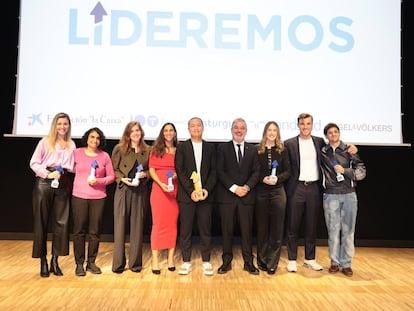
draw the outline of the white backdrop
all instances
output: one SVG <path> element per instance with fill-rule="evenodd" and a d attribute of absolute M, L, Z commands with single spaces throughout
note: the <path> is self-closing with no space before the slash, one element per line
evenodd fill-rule
<path fill-rule="evenodd" d="M 204 139 L 214 141 L 224 141 L 231 139 L 230 126 L 233 118 L 244 117 L 248 123 L 247 141 L 260 141 L 264 124 L 271 119 L 277 121 L 281 128 L 282 140 L 297 135 L 296 118 L 299 113 L 308 112 L 314 115 L 314 134 L 322 135 L 323 126 L 330 121 L 340 124 L 343 139 L 353 143 L 381 145 L 402 143 L 401 128 L 401 67 L 401 0 L 272 0 L 153 0 L 149 1 L 21 0 L 21 6 L 17 86 L 13 136 L 43 136 L 48 132 L 51 120 L 56 112 L 65 111 L 71 116 L 74 136 L 80 136 L 91 127 L 100 127 L 108 138 L 119 138 L 130 119 L 142 122 L 148 140 L 157 137 L 163 122 L 174 122 L 180 139 L 188 138 L 187 120 L 195 115 L 201 117 L 205 123 Z"/>

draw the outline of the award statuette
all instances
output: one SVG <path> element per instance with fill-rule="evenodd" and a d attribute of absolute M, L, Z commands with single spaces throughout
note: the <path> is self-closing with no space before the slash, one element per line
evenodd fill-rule
<path fill-rule="evenodd" d="M 173 175 L 172 171 L 168 170 L 167 172 L 168 182 L 168 192 L 170 192 L 174 191 L 174 186 L 172 180 Z"/>
<path fill-rule="evenodd" d="M 137 168 L 135 176 L 131 182 L 133 185 L 138 186 L 140 182 L 139 178 L 140 178 L 142 170 L 143 172 L 143 168 L 142 164 L 139 164 L 137 167 Z"/>
<path fill-rule="evenodd" d="M 342 182 L 344 180 L 344 176 L 339 172 L 336 172 L 336 178 L 338 182 Z M 334 167 L 337 165 L 338 165 L 340 164 L 336 161 L 335 160 L 332 164 L 333 168 Z"/>
<path fill-rule="evenodd" d="M 197 172 L 193 171 L 190 177 L 190 178 L 193 182 L 194 186 L 194 189 L 196 193 L 196 195 L 198 199 L 202 199 L 203 197 L 203 193 L 200 183 L 201 185 L 199 178 L 199 174 L 198 176 Z"/>
<path fill-rule="evenodd" d="M 96 160 L 94 160 L 91 162 L 91 166 L 90 175 L 88 177 L 88 182 L 96 179 L 95 175 L 96 169 L 98 166 L 98 164 Z"/>
<path fill-rule="evenodd" d="M 51 187 L 54 188 L 58 188 L 59 186 L 59 181 L 56 177 L 51 183 Z M 61 165 L 60 165 L 56 168 L 56 172 L 57 171 L 61 174 L 63 173 L 63 169 Z"/>
<path fill-rule="evenodd" d="M 273 182 L 276 178 L 276 172 L 278 164 L 278 161 L 276 160 L 275 159 L 272 163 L 272 168 L 270 178 Z"/>

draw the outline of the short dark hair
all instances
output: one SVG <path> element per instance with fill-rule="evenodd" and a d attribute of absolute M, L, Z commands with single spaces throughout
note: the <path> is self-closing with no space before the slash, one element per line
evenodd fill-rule
<path fill-rule="evenodd" d="M 340 130 L 337 124 L 333 123 L 328 123 L 324 128 L 323 133 L 324 131 L 324 135 L 326 135 L 328 130 L 331 128 L 335 128 L 339 131 L 337 132 L 340 132 Z"/>
<path fill-rule="evenodd" d="M 82 146 L 86 147 L 87 145 L 87 141 L 90 134 L 90 133 L 94 131 L 98 133 L 100 141 L 98 148 L 98 149 L 103 150 L 106 146 L 106 138 L 102 130 L 97 127 L 93 127 L 86 131 L 82 137 L 81 142 Z"/>

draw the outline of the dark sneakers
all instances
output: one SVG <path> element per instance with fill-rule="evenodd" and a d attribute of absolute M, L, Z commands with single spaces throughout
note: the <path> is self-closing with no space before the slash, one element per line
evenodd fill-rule
<path fill-rule="evenodd" d="M 330 272 L 328 273 L 335 273 L 339 272 L 339 265 L 334 264 L 330 264 L 332 265 L 330 266 L 328 271 Z"/>
<path fill-rule="evenodd" d="M 347 267 L 342 269 L 342 273 L 348 277 L 351 277 L 353 275 L 353 271 L 351 267 Z"/>

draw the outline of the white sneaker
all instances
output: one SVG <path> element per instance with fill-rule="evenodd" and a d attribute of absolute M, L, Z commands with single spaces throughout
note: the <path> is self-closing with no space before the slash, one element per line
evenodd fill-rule
<path fill-rule="evenodd" d="M 178 272 L 181 275 L 187 275 L 192 271 L 192 267 L 191 263 L 187 262 L 184 262 L 181 266 Z"/>
<path fill-rule="evenodd" d="M 304 260 L 304 266 L 308 268 L 312 268 L 310 269 L 317 271 L 322 271 L 323 269 L 323 267 L 319 264 L 313 259 L 314 260 Z"/>
<path fill-rule="evenodd" d="M 204 274 L 210 276 L 214 274 L 212 273 L 214 273 L 212 264 L 209 262 L 203 262 L 202 266 Z"/>
<path fill-rule="evenodd" d="M 295 260 L 288 260 L 287 271 L 290 272 L 296 272 L 297 270 L 297 265 Z"/>

